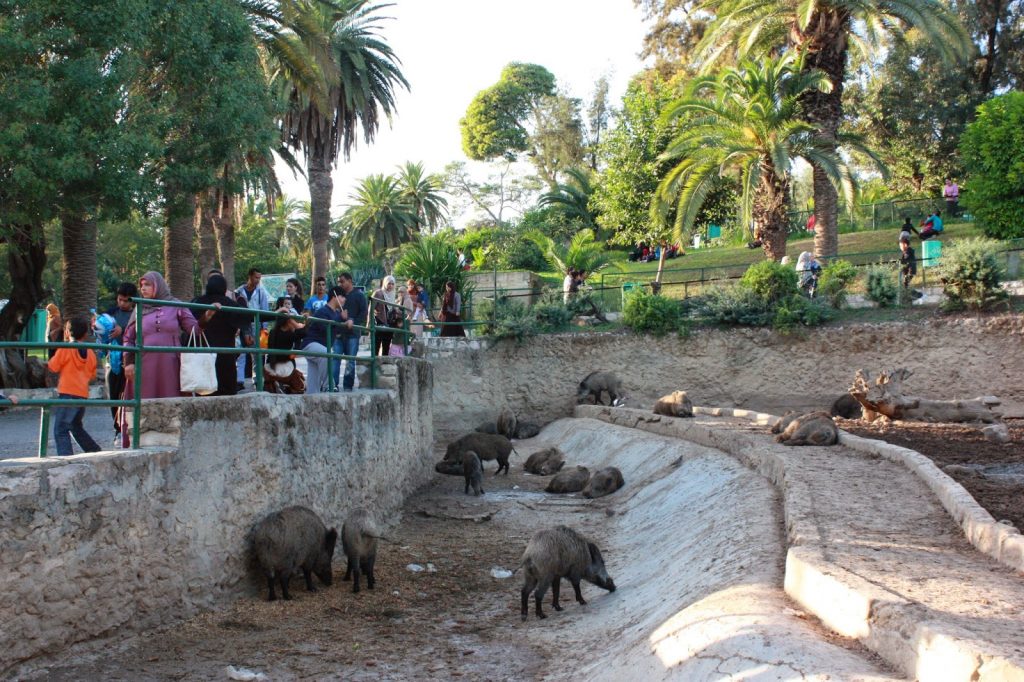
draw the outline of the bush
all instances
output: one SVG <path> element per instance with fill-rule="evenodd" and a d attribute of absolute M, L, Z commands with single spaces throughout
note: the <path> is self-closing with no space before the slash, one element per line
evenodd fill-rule
<path fill-rule="evenodd" d="M 479 327 L 482 333 L 495 339 L 513 339 L 521 341 L 530 336 L 536 335 L 538 331 L 535 314 L 526 306 L 520 303 L 506 300 L 499 302 L 497 318 L 493 316 L 494 304 L 493 299 L 485 299 L 477 307 L 474 317 L 479 320 L 489 322 Z"/>
<path fill-rule="evenodd" d="M 960 147 L 961 158 L 967 174 L 966 184 L 968 191 L 964 196 L 966 207 L 972 211 L 987 236 L 1002 239 L 1024 237 L 1024 168 L 1024 92 L 1013 91 L 991 99 L 978 106 L 976 119 L 967 126 L 961 138 Z"/>
<path fill-rule="evenodd" d="M 751 265 L 744 274 L 739 283 L 740 287 L 752 292 L 758 297 L 769 303 L 775 303 L 788 298 L 792 295 L 798 293 L 798 276 L 793 268 L 770 260 L 766 260 Z"/>
<path fill-rule="evenodd" d="M 810 299 L 798 294 L 794 294 L 778 304 L 772 322 L 772 327 L 783 333 L 787 333 L 801 326 L 811 327 L 821 325 L 831 317 L 831 311 L 829 307 L 820 301 Z"/>
<path fill-rule="evenodd" d="M 979 238 L 954 242 L 944 253 L 938 272 L 947 300 L 945 306 L 950 309 L 961 309 L 965 308 L 980 309 L 1005 299 L 1007 294 L 999 287 L 1003 272 L 998 257 L 999 243 L 994 240 Z"/>
<path fill-rule="evenodd" d="M 650 294 L 642 290 L 638 290 L 627 297 L 623 313 L 623 319 L 625 324 L 637 332 L 647 332 L 660 336 L 672 331 L 679 331 L 682 323 L 680 307 L 677 301 L 658 295 Z"/>
<path fill-rule="evenodd" d="M 540 247 L 532 241 L 522 238 L 514 238 L 501 247 L 501 252 L 497 259 L 500 268 L 513 270 L 522 269 L 536 272 L 548 270 L 548 264 Z"/>
<path fill-rule="evenodd" d="M 834 308 L 841 308 L 845 303 L 848 286 L 857 278 L 858 272 L 855 266 L 848 261 L 840 260 L 835 260 L 826 265 L 821 272 L 817 289 L 817 295 L 821 296 Z"/>
<path fill-rule="evenodd" d="M 700 297 L 693 310 L 699 315 L 720 323 L 726 324 L 752 326 L 765 326 L 771 324 L 775 315 L 774 308 L 762 298 L 752 291 L 737 285 L 728 285 L 710 289 Z"/>
<path fill-rule="evenodd" d="M 895 306 L 898 302 L 900 293 L 899 274 L 897 268 L 890 264 L 878 263 L 868 267 L 865 274 L 866 282 L 866 297 L 882 308 Z"/>

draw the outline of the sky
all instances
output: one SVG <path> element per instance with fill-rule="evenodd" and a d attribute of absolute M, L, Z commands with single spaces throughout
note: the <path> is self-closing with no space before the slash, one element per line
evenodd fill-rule
<path fill-rule="evenodd" d="M 606 74 L 610 81 L 610 102 L 617 106 L 630 78 L 643 67 L 638 55 L 645 30 L 640 10 L 635 8 L 632 0 L 520 0 L 516 2 L 489 0 L 399 0 L 379 13 L 394 19 L 381 22 L 379 32 L 401 61 L 411 91 L 400 91 L 397 97 L 397 113 L 390 128 L 384 122 L 371 146 L 360 141 L 348 162 L 341 160 L 333 174 L 334 188 L 331 216 L 338 218 L 358 180 L 372 173 L 392 173 L 406 161 L 423 162 L 428 172 L 441 172 L 450 161 L 464 161 L 458 123 L 476 93 L 496 83 L 505 64 L 515 61 L 540 64 L 554 74 L 560 89 L 589 103 L 597 79 Z M 305 201 L 309 198 L 305 180 L 280 163 L 277 170 L 285 195 Z"/>

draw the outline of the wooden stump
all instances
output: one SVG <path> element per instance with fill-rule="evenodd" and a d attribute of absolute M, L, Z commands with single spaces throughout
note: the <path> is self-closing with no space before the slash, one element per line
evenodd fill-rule
<path fill-rule="evenodd" d="M 903 381 L 913 375 L 912 371 L 905 368 L 898 368 L 885 372 L 880 372 L 872 385 L 869 381 L 867 370 L 858 370 L 849 392 L 864 407 L 864 420 L 873 421 L 881 416 L 894 420 L 911 420 L 931 422 L 978 422 L 993 423 L 1001 420 L 991 409 L 1001 403 L 997 398 L 989 396 L 968 400 L 936 400 L 904 394 Z"/>

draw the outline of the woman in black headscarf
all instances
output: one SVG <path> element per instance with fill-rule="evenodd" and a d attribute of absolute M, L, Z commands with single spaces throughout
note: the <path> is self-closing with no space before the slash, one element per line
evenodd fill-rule
<path fill-rule="evenodd" d="M 246 324 L 246 319 L 241 314 L 219 309 L 198 314 L 198 323 L 203 329 L 210 347 L 235 347 L 235 337 L 240 328 Z M 237 353 L 218 353 L 216 361 L 216 370 L 218 389 L 213 395 L 235 395 L 237 391 L 236 366 Z M 193 302 L 208 305 L 233 307 L 239 305 L 227 297 L 227 281 L 222 275 L 214 274 L 208 279 L 204 294 L 196 298 Z"/>

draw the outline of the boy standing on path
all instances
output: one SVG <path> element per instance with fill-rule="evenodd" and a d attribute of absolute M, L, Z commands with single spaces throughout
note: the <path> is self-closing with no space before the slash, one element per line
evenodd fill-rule
<path fill-rule="evenodd" d="M 60 399 L 87 399 L 89 395 L 88 385 L 96 377 L 97 359 L 92 350 L 79 348 L 59 348 L 49 361 L 48 366 L 51 371 L 59 374 L 58 395 Z M 97 452 L 101 449 L 85 429 L 83 423 L 85 407 L 55 407 L 53 411 L 54 423 L 54 437 L 58 456 L 69 456 L 74 454 L 71 439 L 72 435 L 85 452 Z M 65 324 L 65 341 L 80 343 L 90 330 L 90 320 L 83 316 L 75 316 Z"/>

